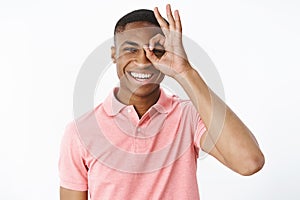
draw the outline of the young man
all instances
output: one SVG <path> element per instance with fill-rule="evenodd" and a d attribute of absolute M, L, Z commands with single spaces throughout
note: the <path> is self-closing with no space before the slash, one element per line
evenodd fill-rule
<path fill-rule="evenodd" d="M 60 195 L 62 200 L 86 200 L 89 191 L 91 200 L 158 199 L 199 199 L 196 172 L 196 160 L 200 149 L 210 154 L 232 170 L 242 175 L 252 175 L 261 169 L 264 164 L 264 157 L 254 137 L 250 131 L 225 103 L 210 90 L 198 73 L 190 64 L 182 44 L 182 31 L 180 17 L 177 10 L 173 14 L 169 4 L 166 9 L 168 21 L 163 18 L 156 7 L 153 12 L 148 10 L 137 10 L 126 15 L 119 20 L 115 28 L 115 45 L 111 49 L 111 57 L 117 67 L 117 71 L 120 82 L 120 88 L 115 88 L 106 100 L 91 112 L 76 120 L 68 126 L 62 142 L 60 162 L 59 164 L 61 183 Z M 191 99 L 182 101 L 175 96 L 168 96 L 159 86 L 165 75 L 174 78 L 183 88 Z"/>

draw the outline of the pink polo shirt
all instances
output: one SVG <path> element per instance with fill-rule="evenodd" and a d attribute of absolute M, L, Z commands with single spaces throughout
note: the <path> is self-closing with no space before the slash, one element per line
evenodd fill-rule
<path fill-rule="evenodd" d="M 68 125 L 62 140 L 59 163 L 60 181 L 61 186 L 72 190 L 83 191 L 89 190 L 91 200 L 176 200 L 198 200 L 199 196 L 196 173 L 198 153 L 200 149 L 200 137 L 207 129 L 190 100 L 181 100 L 175 96 L 168 96 L 162 89 L 158 102 L 149 109 L 140 119 L 132 105 L 125 105 L 119 102 L 115 97 L 116 88 L 104 101 L 92 111 L 77 119 Z"/>

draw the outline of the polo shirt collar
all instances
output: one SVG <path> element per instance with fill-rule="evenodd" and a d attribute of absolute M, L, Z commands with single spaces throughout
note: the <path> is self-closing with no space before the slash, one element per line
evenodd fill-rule
<path fill-rule="evenodd" d="M 162 113 L 167 113 L 171 111 L 173 105 L 172 104 L 173 100 L 172 102 L 172 97 L 168 96 L 164 91 L 163 89 L 160 89 L 160 96 L 157 102 L 151 107 L 153 108 L 159 112 Z"/>
<path fill-rule="evenodd" d="M 119 113 L 120 113 L 123 108 L 127 107 L 128 106 L 122 103 L 117 99 L 115 95 L 117 92 L 119 88 L 114 88 L 113 90 L 104 101 L 103 104 L 104 109 L 109 116 L 115 116 Z M 166 113 L 170 112 L 172 108 L 173 98 L 169 96 L 165 93 L 163 89 L 160 89 L 160 96 L 158 100 L 150 109 L 154 108 L 157 112 L 162 113 Z"/>

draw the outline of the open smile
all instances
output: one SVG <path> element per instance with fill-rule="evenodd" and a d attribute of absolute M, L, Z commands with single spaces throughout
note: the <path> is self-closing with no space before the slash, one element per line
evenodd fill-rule
<path fill-rule="evenodd" d="M 153 73 L 149 73 L 133 72 L 129 72 L 130 76 L 136 80 L 141 81 L 143 81 L 151 79 L 153 75 Z"/>

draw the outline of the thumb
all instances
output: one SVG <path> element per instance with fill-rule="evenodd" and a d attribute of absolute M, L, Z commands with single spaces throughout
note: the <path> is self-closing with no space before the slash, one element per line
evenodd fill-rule
<path fill-rule="evenodd" d="M 153 64 L 155 66 L 158 64 L 159 60 L 157 56 L 153 53 L 147 45 L 144 45 L 143 48 L 145 50 L 146 54 L 146 56 Z"/>

